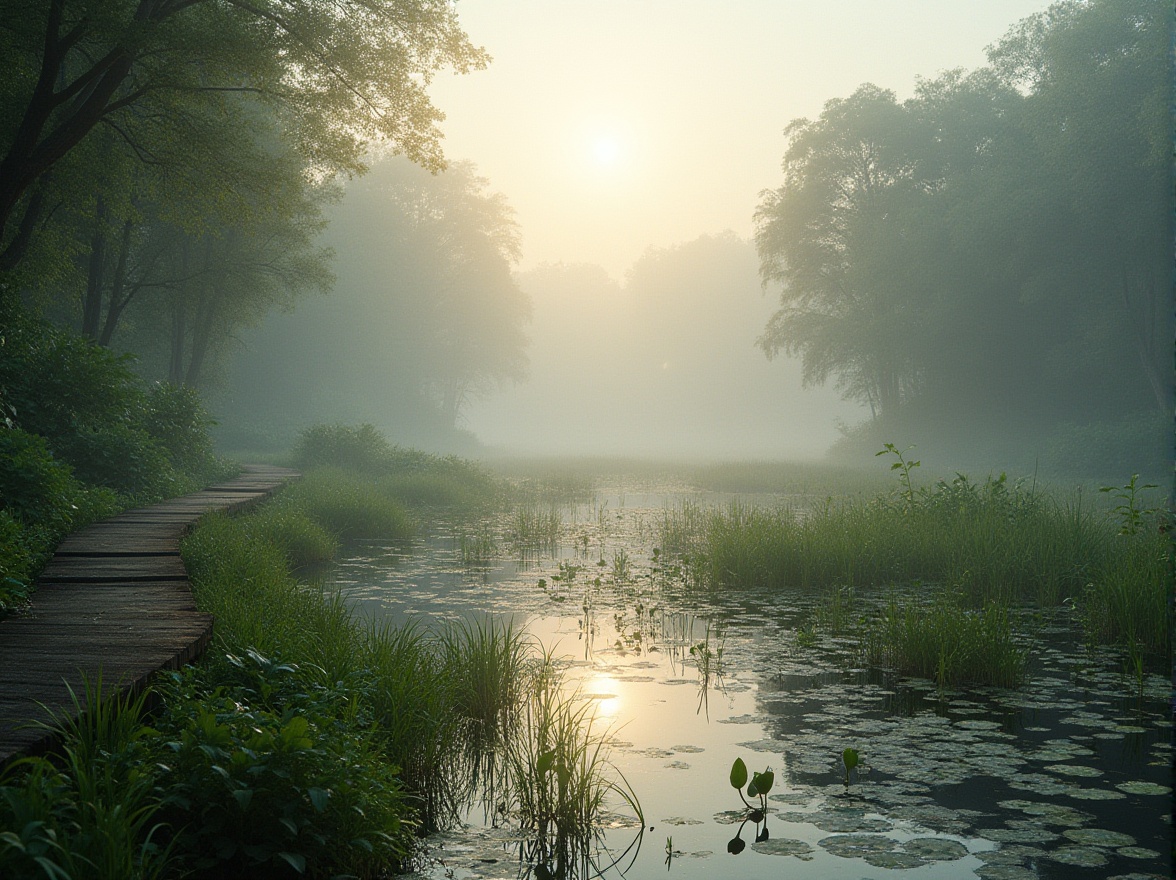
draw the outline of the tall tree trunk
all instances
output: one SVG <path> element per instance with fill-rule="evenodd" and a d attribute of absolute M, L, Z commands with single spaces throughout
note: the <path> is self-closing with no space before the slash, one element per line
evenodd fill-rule
<path fill-rule="evenodd" d="M 82 307 L 81 335 L 92 341 L 98 341 L 104 289 L 106 238 L 105 229 L 106 209 L 104 199 L 99 195 L 96 200 L 93 234 L 91 238 L 86 287 Z"/>
<path fill-rule="evenodd" d="M 181 242 L 180 254 L 181 284 L 172 299 L 172 328 L 169 370 L 169 382 L 178 385 L 183 384 L 184 372 L 184 354 L 187 330 L 186 325 L 186 308 L 191 282 L 188 278 L 188 268 L 189 242 L 185 236 Z"/>
<path fill-rule="evenodd" d="M 105 347 L 109 346 L 123 311 L 139 288 L 138 285 L 134 286 L 125 295 L 129 257 L 133 227 L 133 222 L 129 219 L 124 221 L 117 263 L 110 287 L 110 295 L 105 318 L 99 340 L 99 344 Z"/>

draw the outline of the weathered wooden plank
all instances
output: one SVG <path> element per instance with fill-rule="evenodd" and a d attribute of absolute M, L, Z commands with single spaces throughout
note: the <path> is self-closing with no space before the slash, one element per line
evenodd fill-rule
<path fill-rule="evenodd" d="M 214 619 L 196 608 L 178 551 L 180 539 L 202 515 L 213 510 L 238 511 L 256 503 L 297 474 L 285 469 L 264 466 L 246 468 L 239 479 L 148 508 L 132 510 L 69 535 L 45 571 L 27 612 L 0 621 L 0 766 L 19 755 L 45 748 L 52 738 L 46 731 L 27 727 L 31 720 L 48 718 L 47 712 L 73 713 L 70 687 L 81 699 L 85 681 L 101 677 L 107 686 L 133 690 L 142 688 L 156 671 L 176 668 L 199 657 L 211 642 Z"/>
<path fill-rule="evenodd" d="M 82 555 L 56 556 L 51 560 L 42 573 L 41 580 L 46 583 L 61 583 L 93 581 L 98 582 L 106 581 L 187 580 L 187 572 L 180 557 L 177 553 L 165 556 L 86 556 Z"/>

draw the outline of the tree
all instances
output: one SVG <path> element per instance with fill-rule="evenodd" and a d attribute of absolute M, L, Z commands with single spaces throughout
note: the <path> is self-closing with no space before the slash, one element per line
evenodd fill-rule
<path fill-rule="evenodd" d="M 822 383 L 833 375 L 846 397 L 868 403 L 879 418 L 891 415 L 916 392 L 922 377 L 905 341 L 912 335 L 919 311 L 911 299 L 911 273 L 917 266 L 908 243 L 913 206 L 928 185 L 917 176 L 916 137 L 908 112 L 895 101 L 894 93 L 865 84 L 847 99 L 829 101 L 818 120 L 797 119 L 788 126 L 783 186 L 765 193 L 756 214 L 756 241 L 763 283 L 781 283 L 781 308 L 771 318 L 759 344 L 770 357 L 781 351 L 802 356 L 806 384 Z"/>
<path fill-rule="evenodd" d="M 326 241 L 335 249 L 337 281 L 330 297 L 302 304 L 294 315 L 272 315 L 249 339 L 233 365 L 232 398 L 224 400 L 225 421 L 235 420 L 245 427 L 262 419 L 294 428 L 311 420 L 368 421 L 382 425 L 400 442 L 449 443 L 469 400 L 525 375 L 529 301 L 510 273 L 518 252 L 518 230 L 505 198 L 489 192 L 471 164 L 457 162 L 436 176 L 399 157 L 374 162 L 370 173 L 349 183 L 339 204 L 330 211 Z"/>
<path fill-rule="evenodd" d="M 0 6 L 6 27 L 0 31 L 0 53 L 6 60 L 0 79 L 0 268 L 13 268 L 26 253 L 44 211 L 44 196 L 52 170 L 100 125 L 115 132 L 146 161 L 163 161 L 150 147 L 163 144 L 182 153 L 190 100 L 218 109 L 228 96 L 244 92 L 257 95 L 280 116 L 291 143 L 321 173 L 362 170 L 364 153 L 375 141 L 387 142 L 434 170 L 442 165 L 437 124 L 441 117 L 425 91 L 432 73 L 447 65 L 463 72 L 486 64 L 486 55 L 467 41 L 447 0 L 6 0 Z"/>

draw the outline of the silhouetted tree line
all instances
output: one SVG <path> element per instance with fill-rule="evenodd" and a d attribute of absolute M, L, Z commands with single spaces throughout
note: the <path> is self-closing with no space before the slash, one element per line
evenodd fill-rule
<path fill-rule="evenodd" d="M 1158 0 L 1067 0 L 1019 23 L 989 50 L 989 65 L 973 72 L 951 71 L 918 83 L 914 97 L 900 103 L 892 92 L 867 84 L 845 99 L 830 100 L 818 119 L 797 119 L 788 126 L 783 185 L 764 194 L 758 210 L 756 239 L 764 284 L 780 284 L 780 305 L 759 341 L 765 352 L 800 354 L 809 383 L 835 382 L 844 395 L 871 407 L 873 437 L 903 429 L 910 436 L 1052 430 L 1058 424 L 1158 425 L 1170 420 L 1173 404 L 1171 97 L 1172 4 Z"/>
<path fill-rule="evenodd" d="M 485 65 L 486 54 L 469 43 L 448 0 L 259 0 L 0 0 L 0 293 L 5 305 L 43 314 L 99 345 L 137 353 L 147 374 L 179 384 L 202 385 L 236 331 L 307 292 L 328 290 L 332 284 L 331 251 L 318 242 L 326 205 L 337 196 L 337 180 L 362 173 L 373 147 L 398 152 L 434 172 L 443 169 L 437 111 L 426 90 L 434 71 L 447 67 L 462 72 Z"/>

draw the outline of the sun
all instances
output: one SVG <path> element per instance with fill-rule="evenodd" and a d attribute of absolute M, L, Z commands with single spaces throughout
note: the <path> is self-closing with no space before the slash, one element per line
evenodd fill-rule
<path fill-rule="evenodd" d="M 607 135 L 596 136 L 592 144 L 592 154 L 597 164 L 603 167 L 610 167 L 616 165 L 620 159 L 622 151 L 620 142 L 615 136 Z"/>

